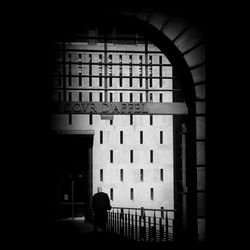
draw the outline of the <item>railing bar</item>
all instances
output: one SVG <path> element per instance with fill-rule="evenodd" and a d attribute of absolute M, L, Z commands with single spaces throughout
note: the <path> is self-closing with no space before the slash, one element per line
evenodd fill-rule
<path fill-rule="evenodd" d="M 138 225 L 137 221 L 138 219 L 137 210 L 135 210 L 135 231 L 136 241 L 138 238 L 138 232 L 137 223 Z"/>
<path fill-rule="evenodd" d="M 128 237 L 130 238 L 131 231 L 130 228 L 130 210 L 128 210 Z"/>
<path fill-rule="evenodd" d="M 148 223 L 149 237 L 149 243 L 151 240 L 151 236 L 152 238 L 151 233 L 151 217 L 148 217 Z"/>
<path fill-rule="evenodd" d="M 114 224 L 114 230 L 117 235 L 117 214 L 119 213 L 115 213 Z"/>
<path fill-rule="evenodd" d="M 153 241 L 156 241 L 156 231 L 155 233 L 156 227 L 156 222 L 155 217 L 156 215 L 154 210 L 153 212 L 153 228 L 152 229 Z"/>
<path fill-rule="evenodd" d="M 121 235 L 124 236 L 124 220 L 123 207 L 121 210 Z"/>
<path fill-rule="evenodd" d="M 131 217 L 132 215 L 132 230 L 131 235 L 132 237 L 130 238 L 134 239 L 134 216 L 132 213 Z"/>
<path fill-rule="evenodd" d="M 166 211 L 166 219 L 165 223 L 166 227 L 166 241 L 168 241 L 168 215 Z"/>
<path fill-rule="evenodd" d="M 166 211 L 173 212 L 177 210 L 175 209 L 157 209 L 143 208 L 143 210 L 154 211 Z M 137 208 L 127 207 L 113 207 L 113 209 L 126 209 L 137 210 L 141 210 L 141 208 Z"/>
<path fill-rule="evenodd" d="M 159 219 L 160 233 L 159 231 L 160 236 L 159 237 L 161 243 L 162 239 L 162 218 Z"/>
<path fill-rule="evenodd" d="M 127 215 L 125 212 L 124 221 L 124 236 L 127 237 Z"/>
<path fill-rule="evenodd" d="M 166 210 L 158 209 L 151 209 L 137 208 L 139 209 L 117 207 L 113 207 L 109 214 L 109 219 L 110 223 L 108 225 L 109 229 L 108 230 L 121 235 L 125 237 L 130 238 L 137 241 L 143 241 L 141 240 L 152 242 L 150 241 L 158 242 L 173 241 L 174 237 L 174 218 L 170 218 L 168 218 L 168 212 L 173 213 L 173 217 L 174 217 L 174 210 L 164 209 Z M 162 217 L 158 217 L 156 213 L 158 211 L 165 213 L 167 213 Z M 145 210 L 149 211 L 153 211 L 153 215 L 146 216 Z M 140 209 L 140 217 L 137 212 Z M 153 223 L 151 222 L 153 218 Z"/>

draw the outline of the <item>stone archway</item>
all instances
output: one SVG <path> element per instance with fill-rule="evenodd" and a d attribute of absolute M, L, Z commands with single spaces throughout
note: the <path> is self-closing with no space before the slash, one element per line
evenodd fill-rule
<path fill-rule="evenodd" d="M 121 18 L 126 19 L 129 25 L 137 25 L 139 29 L 153 41 L 168 57 L 173 65 L 177 70 L 176 74 L 180 77 L 180 82 L 184 91 L 186 102 L 189 110 L 188 127 L 189 145 L 188 147 L 190 158 L 188 162 L 189 166 L 188 177 L 189 183 L 188 183 L 190 194 L 189 221 L 189 233 L 191 238 L 195 241 L 204 241 L 206 232 L 205 195 L 206 189 L 205 185 L 206 173 L 206 122 L 206 87 L 205 64 L 205 41 L 202 32 L 196 24 L 184 17 L 168 12 L 151 9 L 136 9 L 118 10 L 106 9 L 101 11 L 97 11 L 93 7 L 84 18 L 77 17 L 74 23 L 77 29 L 81 28 L 81 23 L 86 22 L 91 23 L 102 22 L 114 22 Z M 65 32 L 64 28 L 72 27 L 71 22 L 61 24 L 62 31 Z"/>
<path fill-rule="evenodd" d="M 190 235 L 195 235 L 196 240 L 201 242 L 205 240 L 206 232 L 206 217 L 205 204 L 206 198 L 205 194 L 206 190 L 206 125 L 206 86 L 205 63 L 205 39 L 203 35 L 204 30 L 200 29 L 197 23 L 192 22 L 186 18 L 162 11 L 156 11 L 152 9 L 141 9 L 136 11 L 128 10 L 118 11 L 121 15 L 141 23 L 141 27 L 145 27 L 144 32 L 151 34 L 151 38 L 161 49 L 165 53 L 175 67 L 180 71 L 176 74 L 181 76 L 182 87 L 184 91 L 187 104 L 189 111 L 189 137 L 189 153 L 193 155 L 189 161 L 189 188 L 192 193 L 190 198 L 191 205 L 190 224 Z"/>

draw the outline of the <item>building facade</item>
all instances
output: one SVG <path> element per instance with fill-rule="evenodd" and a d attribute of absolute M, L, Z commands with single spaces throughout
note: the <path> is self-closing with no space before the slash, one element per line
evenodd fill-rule
<path fill-rule="evenodd" d="M 158 114 L 138 114 L 131 112 L 125 113 L 119 112 L 119 106 L 115 106 L 115 111 L 110 115 L 96 114 L 94 108 L 90 113 L 80 114 L 52 114 L 51 129 L 55 131 L 65 131 L 62 133 L 89 134 L 93 135 L 92 161 L 92 194 L 96 192 L 98 185 L 110 196 L 112 207 L 155 208 L 174 209 L 174 189 L 173 116 Z M 120 105 L 124 103 L 128 105 L 142 103 L 158 103 L 173 102 L 173 79 L 172 66 L 167 58 L 155 45 L 136 34 L 129 38 L 122 34 L 117 34 L 107 41 L 96 37 L 96 29 L 93 37 L 93 31 L 89 30 L 87 37 L 83 39 L 56 43 L 57 48 L 55 73 L 53 79 L 53 90 L 51 96 L 53 102 L 111 103 Z"/>

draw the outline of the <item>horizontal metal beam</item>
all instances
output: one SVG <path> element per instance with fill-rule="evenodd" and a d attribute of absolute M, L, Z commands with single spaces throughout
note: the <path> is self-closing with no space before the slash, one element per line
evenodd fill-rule
<path fill-rule="evenodd" d="M 124 78 L 145 79 L 174 79 L 174 77 L 160 76 L 131 76 L 109 75 L 97 75 L 87 74 L 83 75 L 79 74 L 60 74 L 62 75 L 56 74 L 58 75 L 51 75 L 54 77 L 69 77 L 74 78 L 72 77 L 80 78 L 78 77 L 85 78 L 117 78 Z"/>
<path fill-rule="evenodd" d="M 162 103 L 147 103 L 145 104 L 145 108 L 149 114 L 156 114 L 161 115 L 161 114 L 165 115 L 170 114 L 181 115 L 188 114 L 188 110 L 186 104 L 183 102 L 171 102 L 173 103 L 168 102 Z"/>
<path fill-rule="evenodd" d="M 127 54 L 125 53 L 138 54 L 145 54 L 145 51 L 143 50 L 139 51 L 141 50 L 133 51 L 135 50 L 118 50 L 106 49 L 108 50 L 102 49 L 96 49 L 98 50 L 90 49 L 76 49 L 70 48 L 72 49 L 66 48 L 64 51 L 67 52 L 84 52 L 95 53 L 93 52 L 100 53 L 105 53 L 103 52 L 111 53 L 115 53 L 115 54 L 119 53 L 123 54 L 121 53 Z M 160 51 L 155 51 L 152 50 L 148 51 L 148 54 L 164 54 Z M 58 48 L 58 51 L 63 51 L 63 50 L 64 49 Z"/>
<path fill-rule="evenodd" d="M 83 91 L 87 92 L 94 91 L 105 91 L 112 92 L 116 91 L 121 92 L 125 91 L 136 92 L 177 92 L 179 93 L 183 91 L 180 89 L 166 89 L 158 87 L 159 88 L 148 88 L 146 89 L 142 87 L 143 88 L 124 88 L 122 87 L 118 89 L 119 88 L 110 87 L 107 89 L 106 89 L 102 87 L 98 88 L 86 87 L 79 88 L 81 87 L 74 87 L 68 86 L 66 90 L 67 92 L 74 91 Z M 63 90 L 63 88 L 61 87 L 54 87 L 51 89 L 58 91 Z"/>
<path fill-rule="evenodd" d="M 99 65 L 118 66 L 154 66 L 158 67 L 162 66 L 171 67 L 173 66 L 170 64 L 153 64 L 137 63 L 114 63 L 96 62 L 83 62 L 76 59 L 76 61 L 65 61 L 67 62 L 58 61 L 54 62 L 59 65 L 63 64 L 72 65 Z"/>

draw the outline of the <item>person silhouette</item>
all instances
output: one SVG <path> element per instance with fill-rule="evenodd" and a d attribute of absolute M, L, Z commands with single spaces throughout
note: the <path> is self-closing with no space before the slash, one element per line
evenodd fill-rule
<path fill-rule="evenodd" d="M 104 192 L 102 192 L 102 188 L 100 187 L 97 188 L 97 193 L 95 193 L 92 199 L 92 207 L 94 211 L 94 230 L 95 232 L 102 231 L 106 231 L 107 212 L 107 210 L 111 210 L 110 200 L 108 195 Z"/>

